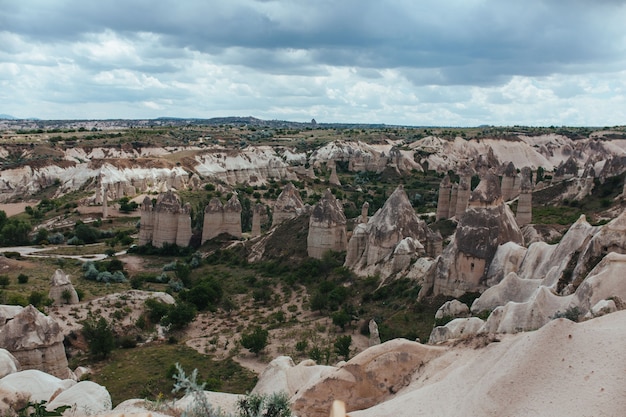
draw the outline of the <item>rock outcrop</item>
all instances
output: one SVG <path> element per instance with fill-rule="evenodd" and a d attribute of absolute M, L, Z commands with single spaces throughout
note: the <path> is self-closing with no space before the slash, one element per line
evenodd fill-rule
<path fill-rule="evenodd" d="M 307 239 L 307 251 L 309 256 L 314 258 L 321 259 L 324 253 L 330 250 L 338 252 L 346 251 L 347 246 L 347 241 L 346 220 L 341 203 L 335 197 L 328 188 L 323 197 L 314 207 L 311 214 L 309 224 L 309 229 Z"/>
<path fill-rule="evenodd" d="M 21 367 L 19 363 L 15 357 L 8 351 L 6 349 L 0 348 L 0 379 L 12 373 L 19 371 Z"/>
<path fill-rule="evenodd" d="M 36 369 L 64 379 L 69 376 L 68 363 L 63 343 L 64 336 L 58 323 L 53 319 L 41 313 L 30 304 L 0 327 L 0 346 L 13 354 L 23 369 Z"/>
<path fill-rule="evenodd" d="M 449 215 L 450 210 L 451 190 L 452 186 L 449 175 L 445 175 L 443 179 L 440 184 L 436 215 L 436 220 L 447 219 Z"/>
<path fill-rule="evenodd" d="M 303 387 L 293 399 L 293 409 L 297 415 L 309 417 L 327 417 L 333 400 L 340 396 L 346 404 L 346 411 L 358 410 L 370 407 L 384 401 L 408 385 L 411 380 L 410 376 L 417 368 L 443 353 L 442 349 L 423 345 L 403 339 L 395 339 L 365 350 L 339 368 L 323 377 L 316 383 Z"/>
<path fill-rule="evenodd" d="M 180 200 L 177 195 L 169 191 L 158 196 L 155 206 L 153 206 L 150 198 L 146 196 L 141 206 L 141 215 L 139 237 L 138 245 L 145 245 L 149 243 L 156 247 L 161 247 L 165 244 L 176 244 L 179 246 L 188 246 L 192 235 L 190 213 L 191 209 L 189 203 L 182 206 Z"/>
<path fill-rule="evenodd" d="M 468 208 L 460 218 L 453 240 L 445 249 L 430 277 L 422 289 L 421 297 L 427 293 L 452 295 L 456 297 L 460 296 L 466 292 L 483 291 L 487 288 L 485 281 L 489 268 L 499 246 L 508 242 L 523 244 L 523 237 L 510 209 L 504 202 L 501 195 L 498 177 L 489 172 L 482 180 L 471 196 Z"/>
<path fill-rule="evenodd" d="M 425 254 L 424 242 L 436 236 L 416 214 L 402 186 L 398 186 L 390 196 L 381 209 L 370 218 L 367 224 L 360 224 L 356 226 L 349 242 L 346 258 L 344 265 L 360 275 L 372 275 L 377 272 L 384 278 L 396 273 L 405 268 L 414 260 Z M 393 266 L 391 270 L 377 270 L 384 259 L 384 264 Z"/>
<path fill-rule="evenodd" d="M 235 238 L 241 238 L 242 234 L 241 219 L 241 215 L 242 207 L 237 196 L 233 195 L 224 205 L 217 197 L 213 197 L 205 209 L 202 237 L 202 243 L 214 238 L 222 234 L 227 234 Z"/>
<path fill-rule="evenodd" d="M 429 344 L 436 344 L 452 339 L 457 339 L 465 336 L 469 337 L 479 332 L 484 325 L 484 321 L 477 317 L 470 317 L 468 318 L 459 318 L 452 320 L 443 326 L 438 326 L 433 329 L 429 338 Z"/>
<path fill-rule="evenodd" d="M 517 196 L 517 191 L 519 191 L 519 178 L 515 167 L 513 163 L 509 162 L 503 173 L 501 184 L 502 195 L 504 202 L 511 200 Z"/>
<path fill-rule="evenodd" d="M 78 295 L 70 280 L 68 275 L 61 269 L 57 269 L 53 275 L 50 282 L 49 298 L 52 299 L 55 306 L 69 304 L 75 304 L 79 302 Z"/>
<path fill-rule="evenodd" d="M 274 205 L 272 216 L 272 228 L 286 220 L 293 218 L 302 213 L 304 206 L 303 202 L 298 191 L 292 183 L 287 183 L 278 197 Z"/>
<path fill-rule="evenodd" d="M 305 360 L 296 365 L 290 357 L 284 356 L 279 356 L 271 361 L 265 368 L 259 377 L 258 381 L 252 392 L 258 394 L 271 394 L 277 392 L 283 391 L 290 397 L 294 396 L 303 387 L 316 382 L 333 372 L 337 368 L 330 366 L 318 365 L 312 360 Z"/>

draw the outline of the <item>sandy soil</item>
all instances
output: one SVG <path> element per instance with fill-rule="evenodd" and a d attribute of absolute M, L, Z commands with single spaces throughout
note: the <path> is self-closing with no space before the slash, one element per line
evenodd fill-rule
<path fill-rule="evenodd" d="M 10 217 L 24 212 L 27 205 L 33 207 L 39 203 L 36 201 L 33 202 L 8 203 L 0 204 L 0 210 L 4 211 L 8 217 Z"/>

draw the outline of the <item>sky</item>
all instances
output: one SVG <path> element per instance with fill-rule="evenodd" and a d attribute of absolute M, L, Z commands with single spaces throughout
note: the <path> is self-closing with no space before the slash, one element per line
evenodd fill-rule
<path fill-rule="evenodd" d="M 22 118 L 61 119 L 138 119 L 164 117 L 202 118 L 240 116 L 308 122 L 384 123 L 394 125 L 427 126 L 527 125 L 532 126 L 610 126 L 626 124 L 626 0 L 149 0 L 0 0 L 0 113 Z"/>

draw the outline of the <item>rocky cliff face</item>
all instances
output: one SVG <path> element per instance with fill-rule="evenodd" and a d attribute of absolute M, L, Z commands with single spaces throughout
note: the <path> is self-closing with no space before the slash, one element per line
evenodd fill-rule
<path fill-rule="evenodd" d="M 309 224 L 309 229 L 307 239 L 307 250 L 310 257 L 321 259 L 324 253 L 329 250 L 340 252 L 346 250 L 347 243 L 346 220 L 341 203 L 334 196 L 328 188 L 323 197 L 314 207 L 311 213 Z"/>

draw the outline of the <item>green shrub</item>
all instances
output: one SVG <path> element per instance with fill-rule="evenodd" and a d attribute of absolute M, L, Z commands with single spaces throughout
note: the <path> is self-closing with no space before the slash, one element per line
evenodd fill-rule
<path fill-rule="evenodd" d="M 19 284 L 24 284 L 28 283 L 29 278 L 30 277 L 26 275 L 22 273 L 18 275 L 17 280 Z"/>
<path fill-rule="evenodd" d="M 267 346 L 269 333 L 264 329 L 258 326 L 251 331 L 247 333 L 243 333 L 241 337 L 241 342 L 242 346 L 249 350 L 257 355 Z"/>

